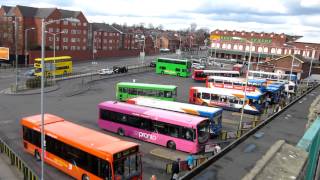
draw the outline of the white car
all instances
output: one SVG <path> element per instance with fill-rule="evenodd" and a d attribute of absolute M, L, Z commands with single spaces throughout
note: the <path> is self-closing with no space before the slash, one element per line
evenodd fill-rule
<path fill-rule="evenodd" d="M 205 69 L 205 66 L 198 63 L 192 63 L 192 66 L 191 67 L 195 69 Z"/>
<path fill-rule="evenodd" d="M 101 75 L 108 75 L 113 74 L 113 70 L 111 69 L 100 69 L 99 71 L 98 69 L 98 74 Z"/>

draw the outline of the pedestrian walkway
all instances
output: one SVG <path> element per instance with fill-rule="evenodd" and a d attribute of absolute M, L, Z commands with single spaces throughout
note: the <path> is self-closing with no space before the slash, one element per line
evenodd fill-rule
<path fill-rule="evenodd" d="M 157 148 L 152 150 L 151 149 L 150 154 L 151 154 L 155 156 L 169 160 L 175 161 L 179 158 L 183 160 L 186 159 L 187 155 L 186 153 L 178 152 L 180 151 L 175 151 L 167 149 L 161 148 Z"/>
<path fill-rule="evenodd" d="M 0 154 L 0 180 L 16 180 L 23 179 L 22 175 L 13 167 L 11 167 L 9 160 L 4 155 Z"/>

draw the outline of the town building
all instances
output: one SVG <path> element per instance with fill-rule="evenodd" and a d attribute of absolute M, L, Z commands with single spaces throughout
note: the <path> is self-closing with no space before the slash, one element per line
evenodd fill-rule
<path fill-rule="evenodd" d="M 232 59 L 249 60 L 250 44 L 246 40 L 252 42 L 252 49 L 251 49 L 253 62 L 262 62 L 266 60 L 271 59 L 285 55 L 293 54 L 298 54 L 302 56 L 307 59 L 316 59 L 319 63 L 320 57 L 320 44 L 310 43 L 296 42 L 303 36 L 297 36 L 285 34 L 283 33 L 279 34 L 275 33 L 255 32 L 237 31 L 221 30 L 217 29 L 217 30 L 212 31 L 210 36 L 211 42 L 210 55 L 219 58 Z"/>

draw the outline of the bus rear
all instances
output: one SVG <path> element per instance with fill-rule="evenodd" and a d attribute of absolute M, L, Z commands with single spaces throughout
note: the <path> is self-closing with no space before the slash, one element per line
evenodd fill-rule
<path fill-rule="evenodd" d="M 203 71 L 205 70 L 199 70 L 195 69 L 192 74 L 192 79 L 194 79 L 196 81 L 205 81 L 207 77 L 207 74 Z"/>

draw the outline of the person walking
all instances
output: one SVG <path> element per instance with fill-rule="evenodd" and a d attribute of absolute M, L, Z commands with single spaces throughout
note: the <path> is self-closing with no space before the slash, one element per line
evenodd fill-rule
<path fill-rule="evenodd" d="M 177 158 L 177 161 L 174 161 L 172 165 L 172 169 L 171 180 L 173 180 L 177 179 L 179 171 L 180 171 L 180 167 L 179 166 L 180 162 L 180 158 Z"/>

